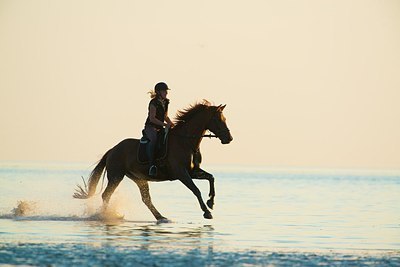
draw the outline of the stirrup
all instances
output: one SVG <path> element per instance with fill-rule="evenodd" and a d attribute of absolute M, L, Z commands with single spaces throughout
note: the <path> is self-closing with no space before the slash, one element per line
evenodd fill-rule
<path fill-rule="evenodd" d="M 152 165 L 149 170 L 149 171 L 148 175 L 151 176 L 157 176 L 157 167 L 156 165 Z"/>

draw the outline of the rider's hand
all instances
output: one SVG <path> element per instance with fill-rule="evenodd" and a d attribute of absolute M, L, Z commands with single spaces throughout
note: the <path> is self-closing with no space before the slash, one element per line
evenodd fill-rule
<path fill-rule="evenodd" d="M 166 128 L 170 128 L 174 126 L 175 125 L 171 122 L 172 123 L 168 122 L 166 126 Z"/>

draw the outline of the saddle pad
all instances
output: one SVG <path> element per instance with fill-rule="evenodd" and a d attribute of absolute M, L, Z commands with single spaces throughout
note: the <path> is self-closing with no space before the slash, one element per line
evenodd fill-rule
<path fill-rule="evenodd" d="M 167 152 L 168 134 L 165 139 L 163 135 L 162 135 L 158 137 L 158 138 L 155 155 L 156 158 L 156 162 L 159 163 L 163 161 L 166 158 Z M 145 137 L 141 137 L 137 153 L 137 159 L 140 164 L 149 164 L 149 160 L 147 154 L 147 145 L 149 144 L 149 140 Z"/>
<path fill-rule="evenodd" d="M 143 164 L 148 163 L 148 157 L 146 151 L 147 144 L 150 142 L 146 139 L 142 138 L 140 140 L 139 149 L 138 147 L 138 152 L 137 156 L 138 162 Z"/>

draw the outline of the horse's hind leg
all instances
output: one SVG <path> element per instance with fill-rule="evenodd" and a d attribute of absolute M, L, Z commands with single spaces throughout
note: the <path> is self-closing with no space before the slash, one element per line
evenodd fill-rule
<path fill-rule="evenodd" d="M 123 179 L 124 175 L 124 174 L 113 173 L 113 172 L 108 171 L 107 173 L 108 183 L 106 188 L 102 195 L 103 203 L 103 208 L 106 209 L 107 207 L 112 194 Z"/>
<path fill-rule="evenodd" d="M 159 213 L 152 203 L 151 198 L 149 191 L 149 189 L 148 182 L 144 180 L 133 180 L 137 185 L 139 188 L 141 194 L 142 200 L 152 213 L 157 220 L 160 221 L 167 221 L 167 218 L 166 218 Z"/>

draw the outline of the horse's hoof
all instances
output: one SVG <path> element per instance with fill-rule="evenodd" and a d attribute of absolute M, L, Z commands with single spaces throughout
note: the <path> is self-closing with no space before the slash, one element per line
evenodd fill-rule
<path fill-rule="evenodd" d="M 163 217 L 164 218 L 161 218 L 157 220 L 157 224 L 166 223 L 171 223 L 172 221 L 168 219 Z"/>
<path fill-rule="evenodd" d="M 203 215 L 204 218 L 207 219 L 212 219 L 213 217 L 211 213 L 212 212 L 207 211 L 209 212 L 205 212 Z"/>
<path fill-rule="evenodd" d="M 211 209 L 213 209 L 214 202 L 212 201 L 214 200 L 209 199 L 211 200 L 209 200 L 206 202 L 207 206 Z"/>

